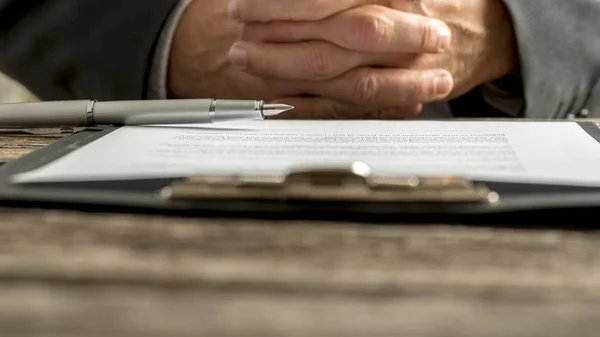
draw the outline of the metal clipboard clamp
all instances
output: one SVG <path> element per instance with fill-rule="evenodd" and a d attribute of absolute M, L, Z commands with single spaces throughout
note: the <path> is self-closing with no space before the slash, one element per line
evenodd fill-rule
<path fill-rule="evenodd" d="M 308 169 L 303 168 L 291 170 L 285 174 L 263 175 L 228 175 L 194 176 L 161 189 L 162 198 L 173 200 L 232 199 L 274 201 L 292 201 L 381 202 L 400 203 L 425 202 L 463 203 L 467 202 L 486 203 L 497 203 L 500 196 L 483 184 L 476 184 L 466 179 L 453 176 L 434 177 L 374 175 L 367 164 L 356 162 L 348 167 L 331 167 Z"/>

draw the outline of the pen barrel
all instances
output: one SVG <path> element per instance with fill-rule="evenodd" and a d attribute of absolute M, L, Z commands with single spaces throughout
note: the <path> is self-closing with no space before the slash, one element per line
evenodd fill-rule
<path fill-rule="evenodd" d="M 72 126 L 84 126 L 88 125 L 87 113 L 89 106 L 89 100 L 77 100 L 75 101 L 57 101 L 39 102 L 17 103 L 8 103 L 0 104 L 0 126 L 11 127 L 24 127 L 65 125 Z"/>
<path fill-rule="evenodd" d="M 95 124 L 127 125 L 142 125 L 197 124 L 240 120 L 263 119 L 262 108 L 264 102 L 255 100 L 226 100 L 204 99 L 172 99 L 164 100 L 98 102 L 94 106 L 93 113 Z"/>
<path fill-rule="evenodd" d="M 94 120 L 96 124 L 130 125 L 157 124 L 182 124 L 211 123 L 209 112 L 213 103 L 213 99 L 174 99 L 172 100 L 149 100 L 127 101 L 96 102 L 93 111 Z"/>
<path fill-rule="evenodd" d="M 88 100 L 35 102 L 27 103 L 12 103 L 0 104 L 0 127 L 32 127 L 65 125 L 72 126 L 115 125 L 158 125 L 181 124 L 197 124 L 241 120 L 263 119 L 263 102 L 256 100 L 226 100 L 204 99 L 174 99 L 170 100 L 138 100 L 99 102 Z"/>

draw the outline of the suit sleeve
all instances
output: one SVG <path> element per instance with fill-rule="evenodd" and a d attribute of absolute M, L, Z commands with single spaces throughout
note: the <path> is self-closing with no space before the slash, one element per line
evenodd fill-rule
<path fill-rule="evenodd" d="M 146 96 L 152 63 L 158 38 L 165 22 L 179 0 L 0 0 L 0 70 L 25 86 L 42 100 L 85 99 L 113 100 L 140 99 Z"/>
<path fill-rule="evenodd" d="M 169 98 L 167 92 L 167 83 L 168 67 L 170 56 L 170 52 L 175 32 L 182 15 L 192 1 L 193 0 L 179 0 L 177 5 L 172 11 L 161 32 L 154 55 L 152 65 L 150 76 L 150 81 L 147 95 L 149 99 L 165 99 Z"/>
<path fill-rule="evenodd" d="M 546 0 L 542 1 L 520 0 L 503 0 L 512 18 L 517 42 L 524 102 L 524 116 L 530 118 L 566 118 L 588 112 L 590 117 L 600 117 L 600 0 Z"/>

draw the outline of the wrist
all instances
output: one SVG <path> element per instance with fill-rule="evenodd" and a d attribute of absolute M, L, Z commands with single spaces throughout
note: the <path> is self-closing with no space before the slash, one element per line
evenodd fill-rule
<path fill-rule="evenodd" d="M 483 73 L 486 75 L 482 82 L 496 81 L 508 77 L 514 77 L 520 72 L 516 38 L 512 19 L 502 0 L 489 1 L 488 12 L 490 18 L 488 24 L 488 38 L 486 43 L 489 47 L 487 49 L 487 58 L 488 62 L 484 63 Z"/>
<path fill-rule="evenodd" d="M 225 80 L 223 70 L 228 64 L 227 52 L 234 41 L 240 38 L 242 32 L 241 26 L 229 18 L 227 11 L 227 1 L 201 0 L 193 0 L 181 17 L 175 30 L 171 47 L 166 85 L 166 97 L 173 98 L 216 97 L 222 91 Z M 218 78 L 212 74 L 220 73 Z"/>

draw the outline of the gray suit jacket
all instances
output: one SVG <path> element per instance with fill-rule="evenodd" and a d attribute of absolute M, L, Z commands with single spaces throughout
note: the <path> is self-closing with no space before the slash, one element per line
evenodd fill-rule
<path fill-rule="evenodd" d="M 560 118 L 586 110 L 594 117 L 600 117 L 600 0 L 546 0 L 542 1 L 520 0 L 504 0 L 512 16 L 518 43 L 527 116 L 537 118 Z"/>
<path fill-rule="evenodd" d="M 176 24 L 180 0 L 0 0 L 0 70 L 23 84 L 44 100 L 95 98 L 100 100 L 135 99 L 161 96 L 160 86 L 164 81 L 165 62 L 170 38 L 169 30 Z M 538 1 L 504 0 L 513 18 L 518 43 L 521 72 L 520 77 L 482 85 L 461 98 L 448 102 L 453 114 L 460 116 L 490 116 L 506 114 L 538 118 L 562 118 L 587 112 L 591 116 L 600 117 L 600 19 L 600 0 L 554 0 Z"/>

